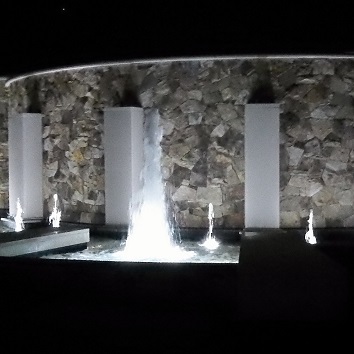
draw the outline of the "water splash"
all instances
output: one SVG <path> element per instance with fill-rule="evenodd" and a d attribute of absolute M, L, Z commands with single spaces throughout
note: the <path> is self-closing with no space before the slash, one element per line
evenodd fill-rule
<path fill-rule="evenodd" d="M 61 212 L 58 208 L 57 206 L 57 202 L 58 198 L 57 194 L 54 194 L 54 205 L 53 210 L 50 216 L 49 217 L 49 224 L 53 224 L 51 225 L 55 228 L 57 228 L 60 226 Z"/>
<path fill-rule="evenodd" d="M 161 261 L 177 261 L 191 256 L 190 252 L 183 251 L 174 241 L 174 231 L 168 220 L 167 210 L 164 187 L 162 179 L 161 162 L 162 150 L 160 144 L 162 137 L 162 129 L 159 123 L 160 116 L 156 109 L 146 110 L 144 149 L 144 164 L 141 176 L 142 186 L 140 193 L 132 199 L 131 206 L 131 218 L 124 253 L 126 257 L 132 260 L 142 261 L 146 260 Z"/>
<path fill-rule="evenodd" d="M 212 250 L 216 249 L 219 245 L 219 243 L 215 238 L 213 234 L 213 223 L 214 213 L 213 204 L 211 203 L 209 203 L 209 209 L 208 213 L 209 227 L 208 233 L 206 239 L 201 245 L 210 250 Z"/>
<path fill-rule="evenodd" d="M 316 238 L 313 231 L 313 211 L 311 208 L 309 218 L 308 220 L 309 228 L 305 235 L 305 241 L 308 243 L 312 244 L 316 244 L 317 242 Z"/>
<path fill-rule="evenodd" d="M 16 214 L 14 218 L 15 222 L 15 232 L 19 232 L 25 229 L 23 220 L 22 216 L 23 212 L 23 210 L 20 203 L 20 199 L 18 197 L 16 207 Z"/>

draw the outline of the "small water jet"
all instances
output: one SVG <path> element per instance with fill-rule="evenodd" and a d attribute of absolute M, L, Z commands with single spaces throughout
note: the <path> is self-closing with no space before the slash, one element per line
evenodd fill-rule
<path fill-rule="evenodd" d="M 317 242 L 317 240 L 314 234 L 313 229 L 313 211 L 311 208 L 309 218 L 308 220 L 309 228 L 305 235 L 305 241 L 308 243 L 312 244 L 316 244 Z"/>
<path fill-rule="evenodd" d="M 209 228 L 206 240 L 200 245 L 210 250 L 215 250 L 219 245 L 219 243 L 215 238 L 213 234 L 213 223 L 214 213 L 213 204 L 211 203 L 209 203 L 208 220 L 209 218 Z"/>
<path fill-rule="evenodd" d="M 57 204 L 58 198 L 57 194 L 54 194 L 54 205 L 53 210 L 50 216 L 49 217 L 49 224 L 53 224 L 51 225 L 55 228 L 59 228 L 60 224 L 61 215 L 61 211 L 58 209 Z"/>
<path fill-rule="evenodd" d="M 15 232 L 19 232 L 25 229 L 23 220 L 22 216 L 23 212 L 23 210 L 21 206 L 19 198 L 17 198 L 16 210 L 16 214 L 14 218 L 15 224 Z"/>

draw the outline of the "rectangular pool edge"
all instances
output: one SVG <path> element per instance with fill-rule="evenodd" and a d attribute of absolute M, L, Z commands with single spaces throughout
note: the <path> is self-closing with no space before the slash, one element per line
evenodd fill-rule
<path fill-rule="evenodd" d="M 84 245 L 87 245 L 90 240 L 90 232 L 88 228 L 80 228 L 74 227 L 70 228 L 66 227 L 57 229 L 46 227 L 34 229 L 0 234 L 0 256 L 7 257 L 14 257 L 26 255 L 37 254 L 52 251 L 54 252 L 59 249 L 64 249 L 68 247 L 72 248 L 76 246 L 80 248 Z"/>

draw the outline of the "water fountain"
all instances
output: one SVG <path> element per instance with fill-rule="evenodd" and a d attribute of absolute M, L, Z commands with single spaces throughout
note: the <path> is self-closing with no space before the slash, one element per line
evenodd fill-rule
<path fill-rule="evenodd" d="M 206 240 L 200 245 L 210 250 L 215 250 L 219 245 L 219 243 L 215 238 L 213 234 L 213 223 L 214 213 L 213 204 L 211 203 L 209 203 L 209 213 L 208 211 L 209 228 Z"/>
<path fill-rule="evenodd" d="M 124 251 L 124 256 L 129 259 L 136 260 L 175 261 L 190 257 L 194 253 L 184 251 L 177 245 L 174 239 L 174 230 L 168 220 L 164 187 L 162 180 L 161 165 L 161 160 L 162 150 L 160 144 L 162 137 L 162 129 L 159 123 L 159 115 L 157 109 L 152 109 L 146 112 L 145 134 L 144 145 L 144 167 L 141 175 L 142 183 L 142 188 L 140 194 L 131 202 L 131 219 Z"/>
<path fill-rule="evenodd" d="M 159 262 L 208 263 L 238 263 L 240 247 L 236 237 L 235 242 L 219 244 L 213 234 L 214 209 L 212 203 L 209 203 L 209 229 L 205 240 L 202 244 L 198 243 L 199 238 L 198 233 L 202 231 L 205 236 L 204 230 L 192 230 L 193 234 L 182 240 L 179 228 L 174 227 L 175 222 L 170 222 L 173 218 L 167 206 L 161 167 L 162 149 L 160 145 L 163 133 L 160 124 L 160 116 L 156 109 L 145 110 L 144 143 L 144 164 L 140 175 L 141 185 L 140 191 L 134 195 L 130 203 L 130 221 L 126 238 L 120 239 L 111 238 L 103 242 L 100 235 L 96 238 L 91 238 L 90 243 L 86 249 L 79 252 L 47 255 L 43 258 L 71 259 L 84 260 L 138 262 Z M 57 207 L 57 195 L 54 195 L 55 204 L 50 219 L 54 225 L 55 216 L 60 217 Z"/>
<path fill-rule="evenodd" d="M 19 198 L 17 198 L 16 211 L 16 215 L 14 216 L 15 226 L 15 232 L 19 232 L 25 229 L 23 220 L 22 215 L 23 214 L 23 210 L 21 206 Z"/>
<path fill-rule="evenodd" d="M 53 224 L 51 225 L 55 228 L 59 228 L 60 225 L 61 213 L 58 208 L 57 205 L 58 198 L 57 194 L 54 194 L 54 205 L 53 210 L 50 216 L 49 217 L 49 224 Z"/>
<path fill-rule="evenodd" d="M 174 227 L 174 223 L 169 221 L 173 219 L 167 207 L 161 169 L 161 160 L 162 150 L 160 144 L 162 137 L 162 129 L 159 124 L 160 118 L 157 109 L 153 109 L 145 111 L 144 165 L 140 175 L 141 183 L 141 191 L 131 199 L 130 222 L 126 239 L 117 239 L 111 238 L 103 243 L 100 235 L 97 239 L 92 238 L 88 248 L 80 252 L 49 255 L 44 258 L 57 258 L 87 260 L 108 261 L 151 262 L 218 263 L 238 263 L 239 253 L 239 243 L 218 243 L 213 234 L 213 227 L 214 209 L 212 203 L 209 204 L 209 229 L 204 244 L 198 244 L 199 236 L 193 235 L 189 238 L 181 240 L 179 228 Z"/>
<path fill-rule="evenodd" d="M 313 211 L 311 208 L 309 217 L 308 222 L 309 227 L 308 230 L 305 235 L 305 241 L 310 244 L 316 244 L 317 242 L 317 240 L 314 234 L 313 229 Z"/>

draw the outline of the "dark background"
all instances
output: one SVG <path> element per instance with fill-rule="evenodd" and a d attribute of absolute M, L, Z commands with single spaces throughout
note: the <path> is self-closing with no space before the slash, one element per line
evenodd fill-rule
<path fill-rule="evenodd" d="M 33 2 L 13 2 L 1 5 L 0 76 L 11 76 L 23 73 L 66 66 L 135 59 L 144 59 L 199 56 L 249 55 L 287 55 L 322 55 L 349 55 L 354 52 L 354 41 L 352 37 L 354 22 L 350 17 L 350 9 L 338 3 L 322 2 L 312 9 L 308 4 L 265 2 L 194 2 L 120 2 L 116 1 L 78 2 L 69 1 Z"/>
<path fill-rule="evenodd" d="M 101 345 L 107 343 L 116 349 L 138 347 L 144 337 L 149 337 L 149 344 L 164 341 L 164 352 L 172 352 L 166 341 L 175 349 L 184 341 L 191 345 L 191 340 L 197 341 L 199 351 L 202 344 L 216 347 L 218 353 L 223 345 L 236 350 L 243 344 L 264 349 L 264 343 L 282 346 L 300 344 L 302 350 L 310 339 L 317 345 L 343 344 L 343 338 L 351 341 L 351 336 L 333 334 L 354 326 L 354 271 L 352 248 L 348 251 L 349 267 L 325 258 L 325 263 L 317 262 L 322 253 L 316 257 L 303 251 L 284 256 L 282 252 L 275 252 L 272 242 L 265 249 L 263 241 L 249 247 L 250 263 L 239 269 L 210 266 L 171 266 L 123 264 L 113 265 L 109 263 L 95 264 L 88 262 L 63 263 L 49 262 L 45 265 L 37 260 L 0 260 L 2 318 L 0 328 L 3 347 L 6 339 L 16 335 L 11 346 L 21 342 L 27 346 L 33 343 L 37 346 L 51 335 L 53 345 L 68 348 L 69 334 L 74 337 L 76 345 L 99 343 L 102 353 Z M 354 50 L 352 11 L 339 3 L 320 2 L 313 10 L 306 3 L 301 5 L 291 2 L 238 3 L 214 1 L 208 5 L 199 1 L 196 7 L 187 2 L 142 3 L 130 2 L 86 2 L 83 6 L 75 1 L 42 3 L 14 1 L 0 5 L 0 76 L 15 76 L 19 74 L 65 66 L 134 59 L 161 58 L 170 57 L 275 54 L 308 55 L 350 55 Z M 238 296 L 247 300 L 250 308 L 254 297 L 261 299 L 255 308 L 271 314 L 276 321 L 240 321 Z M 340 307 L 342 303 L 323 290 L 323 283 L 341 299 L 343 287 L 347 286 L 343 294 L 348 297 L 348 303 L 344 303 L 346 323 L 331 302 Z M 331 321 L 285 321 L 277 321 L 289 313 L 296 318 L 308 318 L 319 313 Z M 337 271 L 345 280 L 338 277 L 332 287 L 328 269 Z M 294 250 L 282 237 L 283 241 L 277 249 Z M 266 281 L 270 284 L 268 293 L 264 294 L 263 285 Z M 239 282 L 248 281 L 239 291 Z M 332 321 L 332 311 L 338 316 Z M 269 299 L 275 310 L 266 303 Z M 220 340 L 220 331 L 224 336 L 224 340 Z M 288 298 L 296 300 L 287 303 Z"/>

